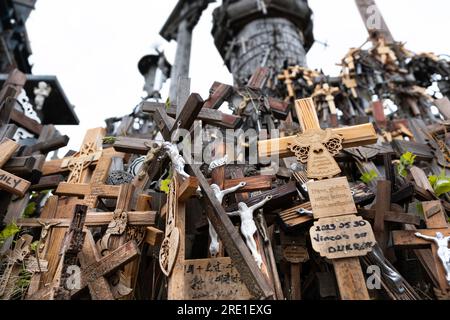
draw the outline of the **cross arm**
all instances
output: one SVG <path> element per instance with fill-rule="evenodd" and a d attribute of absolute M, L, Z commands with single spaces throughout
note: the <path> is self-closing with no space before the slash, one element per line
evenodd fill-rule
<path fill-rule="evenodd" d="M 418 249 L 429 248 L 434 242 L 420 238 L 414 234 L 418 232 L 426 236 L 431 237 L 436 237 L 436 232 L 441 232 L 445 236 L 450 236 L 450 229 L 427 229 L 425 230 L 413 230 L 397 231 L 393 231 L 393 240 L 394 246 L 399 247 L 405 247 L 413 249 Z"/>
<path fill-rule="evenodd" d="M 372 124 L 369 123 L 361 125 L 349 127 L 333 129 L 333 133 L 339 134 L 343 136 L 343 149 L 354 147 L 374 144 L 378 141 L 378 137 Z M 296 136 L 290 136 L 277 139 L 258 141 L 258 157 L 267 157 L 271 155 L 278 155 L 283 158 L 286 157 L 293 156 L 293 154 L 289 148 L 289 144 L 292 143 Z"/>
<path fill-rule="evenodd" d="M 225 114 L 218 110 L 203 107 L 198 115 L 197 120 L 202 120 L 206 124 L 215 125 L 223 128 L 227 128 L 232 129 L 238 126 L 242 120 L 240 116 Z M 143 112 L 147 113 L 154 114 L 158 108 L 166 106 L 162 103 L 152 102 L 144 102 L 142 108 Z M 166 111 L 168 115 L 172 117 L 176 117 L 176 111 L 177 109 L 175 105 L 171 105 Z"/>
<path fill-rule="evenodd" d="M 157 212 L 153 211 L 146 211 L 144 212 L 128 212 L 128 225 L 137 226 L 150 226 L 155 225 L 156 217 Z M 70 223 L 70 219 L 37 219 L 33 218 L 31 219 L 17 219 L 16 224 L 20 227 L 28 227 L 32 228 L 36 227 L 42 227 L 42 223 L 53 223 L 55 227 L 68 227 Z M 86 218 L 85 225 L 89 227 L 105 226 L 109 224 L 113 218 L 114 212 L 88 212 Z"/>

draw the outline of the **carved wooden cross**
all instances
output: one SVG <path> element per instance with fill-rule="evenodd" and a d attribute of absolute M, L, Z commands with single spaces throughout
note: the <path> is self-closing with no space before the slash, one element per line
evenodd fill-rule
<path fill-rule="evenodd" d="M 377 142 L 378 137 L 372 124 L 367 124 L 343 128 L 329 129 L 328 133 L 323 133 L 319 134 L 320 126 L 315 107 L 312 99 L 304 99 L 296 101 L 296 109 L 302 130 L 309 138 L 314 137 L 314 144 L 316 147 L 307 146 L 306 138 L 303 139 L 301 134 L 297 136 L 293 136 L 276 139 L 261 141 L 258 142 L 258 154 L 260 158 L 277 155 L 281 158 L 297 155 L 299 162 L 307 162 L 311 153 L 311 159 L 321 159 L 319 163 L 311 161 L 311 168 L 314 170 L 312 178 L 323 178 L 335 175 L 337 171 L 336 163 L 330 159 L 330 155 L 336 154 L 340 148 L 338 140 L 342 139 L 342 144 L 341 148 L 346 148 L 373 144 Z M 339 136 L 341 138 L 333 138 Z"/>
<path fill-rule="evenodd" d="M 432 237 L 436 237 L 436 233 L 439 232 L 445 236 L 450 236 L 450 229 L 443 209 L 440 201 L 433 201 L 429 202 L 423 202 L 422 204 L 425 222 L 428 229 L 422 230 L 416 230 L 414 227 L 408 226 L 405 231 L 393 231 L 393 240 L 394 246 L 401 248 L 422 249 L 431 247 L 431 252 L 433 264 L 431 265 L 425 263 L 424 267 L 428 272 L 433 280 L 436 287 L 435 290 L 437 297 L 447 299 L 450 297 L 450 288 L 443 265 L 437 254 L 438 247 L 434 242 L 419 238 L 414 234 L 418 232 L 424 235 Z M 419 260 L 422 260 L 423 256 L 419 255 Z M 419 252 L 425 250 L 419 250 Z"/>
<path fill-rule="evenodd" d="M 77 295 L 88 286 L 92 301 L 93 300 L 115 300 L 107 279 L 106 276 L 108 276 L 134 260 L 141 253 L 134 241 L 130 241 L 119 247 L 110 253 L 103 257 L 98 253 L 92 235 L 88 230 L 86 232 L 85 242 L 81 254 L 79 255 L 81 267 L 81 285 L 79 289 L 72 292 L 72 297 Z"/>
<path fill-rule="evenodd" d="M 82 203 L 91 208 L 96 208 L 99 198 L 113 199 L 118 197 L 120 190 L 120 186 L 106 185 L 105 183 L 109 174 L 109 169 L 112 161 L 111 157 L 104 156 L 99 159 L 90 181 L 89 183 L 70 183 L 66 182 L 60 183 L 55 193 L 61 195 L 79 197 L 83 197 Z"/>
<path fill-rule="evenodd" d="M 66 157 L 62 159 L 50 160 L 45 163 L 43 169 L 43 175 L 47 176 L 69 172 L 67 183 L 84 183 L 90 179 L 91 172 L 88 167 L 96 165 L 101 156 L 107 155 L 111 157 L 117 156 L 118 157 L 123 157 L 123 154 L 115 153 L 113 149 L 108 149 L 102 150 L 102 145 L 105 134 L 105 128 L 94 128 L 88 130 L 85 135 L 83 141 L 80 151 L 69 157 Z"/>
<path fill-rule="evenodd" d="M 31 184 L 30 182 L 23 179 L 0 169 L 0 189 L 4 190 L 13 194 L 23 197 Z M 2 168 L 11 157 L 15 153 L 19 147 L 19 145 L 13 141 L 9 139 L 4 139 L 0 144 L 0 168 Z"/>
<path fill-rule="evenodd" d="M 319 230 L 313 228 L 315 231 L 315 236 L 319 237 L 315 242 L 315 250 L 325 251 L 326 241 L 322 242 L 320 238 L 320 233 L 327 230 L 322 230 L 322 224 L 329 225 L 340 225 L 338 219 L 343 219 L 343 224 L 347 218 L 351 224 L 359 224 L 360 222 L 355 221 L 357 210 L 354 204 L 346 178 L 338 178 L 340 179 L 325 180 L 319 183 L 314 182 L 308 183 L 308 190 L 310 194 L 313 214 L 316 219 L 319 218 L 318 225 Z M 365 300 L 369 299 L 368 293 L 360 263 L 358 258 L 350 255 L 349 259 L 345 254 L 341 255 L 328 252 L 326 257 L 339 257 L 332 259 L 342 299 L 347 300 Z M 316 130 L 320 128 L 314 104 L 311 99 L 297 101 L 297 111 L 300 124 L 304 133 L 311 129 Z M 347 137 L 347 143 L 351 138 L 357 145 L 370 142 L 374 143 L 377 137 L 374 129 L 371 124 L 369 127 L 365 126 L 363 131 L 357 130 L 360 134 L 353 133 L 352 137 Z M 328 207 L 328 201 L 322 202 L 322 197 L 328 198 L 329 194 L 321 194 L 325 190 L 339 189 L 341 198 L 331 199 L 332 207 Z M 367 245 L 370 241 L 371 237 L 374 240 L 371 228 L 366 226 Z M 289 143 L 296 143 L 292 137 L 288 139 Z M 342 218 L 333 218 L 337 215 L 342 215 Z M 370 251 L 370 246 L 363 251 L 365 252 Z M 343 133 L 343 143 L 345 143 L 346 138 Z M 314 234 L 311 233 L 312 240 L 314 238 Z M 354 130 L 351 126 L 349 130 Z M 336 187 L 330 187 L 331 184 Z"/>
<path fill-rule="evenodd" d="M 56 288 L 54 296 L 55 300 L 70 300 L 71 292 L 72 288 L 68 285 L 69 275 L 68 268 L 71 266 L 77 265 L 78 259 L 78 254 L 82 249 L 84 241 L 84 234 L 83 230 L 86 217 L 87 207 L 82 205 L 75 205 L 74 214 L 67 232 L 64 239 L 60 253 L 61 257 L 61 273 L 59 276 L 59 286 Z"/>
<path fill-rule="evenodd" d="M 176 173 L 170 187 L 167 205 L 168 207 L 166 217 L 166 237 L 161 247 L 160 258 L 160 264 L 164 273 L 169 276 L 168 293 L 168 299 L 173 300 L 186 299 L 190 300 L 219 299 L 248 299 L 252 297 L 243 283 L 241 277 L 230 257 L 224 257 L 195 260 L 187 260 L 185 256 L 186 205 L 186 201 L 195 194 L 198 187 L 198 184 L 195 178 L 189 178 L 182 182 Z"/>

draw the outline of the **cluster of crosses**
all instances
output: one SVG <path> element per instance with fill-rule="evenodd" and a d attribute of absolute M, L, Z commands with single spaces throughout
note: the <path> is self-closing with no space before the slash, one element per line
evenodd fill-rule
<path fill-rule="evenodd" d="M 67 145 L 68 137 L 60 135 L 53 125 L 43 125 L 16 108 L 17 98 L 27 79 L 19 70 L 11 72 L 0 93 L 0 212 L 2 227 L 1 238 L 0 299 L 95 300 L 136 299 L 204 300 L 209 299 L 328 299 L 359 300 L 380 299 L 409 300 L 450 298 L 450 263 L 448 214 L 450 207 L 448 170 L 450 113 L 449 88 L 450 69 L 448 61 L 431 54 L 414 54 L 393 39 L 385 27 L 382 32 L 370 32 L 367 48 L 351 49 L 342 61 L 342 74 L 334 78 L 300 65 L 259 66 L 243 85 L 233 86 L 215 81 L 206 100 L 191 91 L 189 78 L 179 77 L 187 72 L 179 64 L 172 67 L 171 99 L 161 104 L 158 84 L 147 82 L 150 71 L 140 62 L 150 93 L 129 116 L 106 119 L 107 127 L 87 130 L 79 151 L 69 151 L 65 156 L 49 158 L 47 154 Z M 179 2 L 172 20 L 178 23 L 164 26 L 167 39 L 178 37 L 179 47 L 189 47 L 192 27 L 210 1 L 197 0 L 186 8 Z M 50 92 L 42 85 L 36 87 L 35 110 L 43 105 Z M 170 69 L 161 53 L 156 61 L 159 69 L 168 78 Z M 259 0 L 257 10 L 266 15 L 273 6 Z M 19 127 L 34 136 L 32 142 L 15 134 Z M 441 91 L 430 95 L 426 89 L 436 81 Z"/>

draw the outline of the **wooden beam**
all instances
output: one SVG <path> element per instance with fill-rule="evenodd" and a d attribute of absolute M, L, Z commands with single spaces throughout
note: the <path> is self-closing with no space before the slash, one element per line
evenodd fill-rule
<path fill-rule="evenodd" d="M 436 232 L 440 232 L 446 236 L 450 236 L 450 229 L 426 229 L 424 230 L 408 230 L 392 231 L 393 238 L 393 242 L 394 246 L 398 247 L 402 247 L 414 249 L 423 249 L 430 248 L 433 242 L 422 239 L 415 236 L 416 231 L 422 234 L 427 236 L 436 237 Z"/>
<path fill-rule="evenodd" d="M 339 288 L 340 295 L 342 300 L 368 300 L 370 299 L 366 285 L 366 283 L 361 267 L 359 259 L 355 258 L 347 258 L 345 259 L 336 259 L 332 260 Z"/>
<path fill-rule="evenodd" d="M 155 225 L 157 212 L 153 211 L 149 211 L 145 212 L 128 212 L 128 224 L 135 226 L 148 226 Z M 18 219 L 16 222 L 17 225 L 21 227 L 42 227 L 42 223 L 50 222 L 55 223 L 59 223 L 54 227 L 68 227 L 70 223 L 70 219 L 63 218 L 57 219 L 34 218 L 30 219 Z M 113 219 L 113 212 L 88 212 L 86 218 L 85 225 L 89 227 L 96 227 L 108 225 Z"/>
<path fill-rule="evenodd" d="M 354 147 L 374 144 L 378 141 L 378 137 L 372 124 L 369 123 L 361 125 L 349 127 L 332 129 L 333 133 L 342 135 L 344 139 L 343 144 L 343 149 Z M 258 157 L 267 157 L 271 155 L 278 155 L 282 158 L 289 157 L 294 155 L 289 148 L 289 145 L 296 136 L 290 136 L 277 139 L 258 141 Z"/>

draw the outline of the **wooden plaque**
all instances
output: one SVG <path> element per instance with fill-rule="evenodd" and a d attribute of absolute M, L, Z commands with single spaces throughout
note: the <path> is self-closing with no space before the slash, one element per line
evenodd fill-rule
<path fill-rule="evenodd" d="M 215 258 L 196 260 L 186 260 L 184 263 L 184 271 L 185 291 L 184 298 L 187 300 L 247 300 L 252 298 L 247 288 L 241 279 L 240 275 L 229 257 Z"/>
<path fill-rule="evenodd" d="M 283 255 L 286 260 L 287 261 L 291 263 L 297 264 L 306 262 L 309 260 L 309 256 L 308 251 L 305 247 L 301 246 L 291 245 L 290 246 L 286 246 L 283 250 Z"/>
<path fill-rule="evenodd" d="M 312 207 L 312 211 L 315 219 L 352 214 L 357 212 L 353 199 L 349 184 L 346 177 L 331 179 L 315 182 L 311 182 L 307 183 L 308 192 L 309 194 Z"/>
<path fill-rule="evenodd" d="M 323 257 L 330 259 L 337 259 L 364 256 L 371 251 L 376 242 L 370 223 L 357 216 L 351 215 L 347 216 L 320 219 L 320 221 L 315 222 L 314 226 L 310 228 L 310 235 L 313 249 Z"/>

